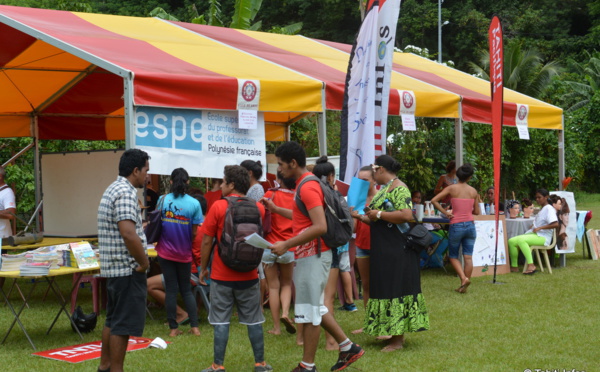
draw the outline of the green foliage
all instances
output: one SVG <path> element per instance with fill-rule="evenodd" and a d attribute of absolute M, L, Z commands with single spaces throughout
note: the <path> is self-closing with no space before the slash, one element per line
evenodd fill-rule
<path fill-rule="evenodd" d="M 255 18 L 262 4 L 262 0 L 236 0 L 235 3 L 234 12 L 231 23 L 229 27 L 239 29 L 250 29 Z"/>
<path fill-rule="evenodd" d="M 584 63 L 579 63 L 572 61 L 570 67 L 578 81 L 572 81 L 566 80 L 564 82 L 571 91 L 562 96 L 562 100 L 570 111 L 576 110 L 589 104 L 592 97 L 600 88 L 600 52 L 596 51 L 592 53 L 585 51 L 587 59 Z"/>
<path fill-rule="evenodd" d="M 543 58 L 537 51 L 530 49 L 523 49 L 522 44 L 518 43 L 512 43 L 504 47 L 504 87 L 511 89 L 533 97 L 540 97 L 551 83 L 551 79 L 559 73 L 561 69 L 560 65 L 554 61 L 543 63 Z M 489 74 L 490 58 L 488 48 L 480 51 L 479 63 L 468 62 L 473 73 L 482 78 L 489 81 Z"/>
<path fill-rule="evenodd" d="M 180 20 L 166 12 L 163 8 L 159 7 L 158 7 L 154 9 L 148 14 L 150 17 L 156 17 L 162 19 L 173 21 L 178 21 Z"/>
<path fill-rule="evenodd" d="M 396 158 L 401 163 L 401 168 L 398 177 L 405 182 L 411 191 L 420 191 L 424 193 L 428 192 L 433 189 L 432 184 L 435 185 L 436 177 L 433 171 L 433 160 L 429 153 L 431 148 L 428 139 L 430 133 L 426 127 L 423 119 L 418 119 L 419 126 L 417 131 L 403 131 L 401 122 L 398 117 L 389 117 L 387 126 L 388 142 L 388 154 Z"/>

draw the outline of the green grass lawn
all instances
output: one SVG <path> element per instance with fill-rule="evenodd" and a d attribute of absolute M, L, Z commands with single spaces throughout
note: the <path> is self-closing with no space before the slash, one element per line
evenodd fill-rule
<path fill-rule="evenodd" d="M 391 353 L 380 353 L 381 343 L 364 334 L 351 337 L 366 349 L 366 355 L 348 370 L 373 371 L 486 371 L 563 370 L 594 371 L 600 368 L 599 323 L 600 292 L 594 285 L 600 274 L 600 262 L 582 258 L 582 244 L 578 243 L 575 253 L 567 255 L 567 267 L 553 269 L 554 274 L 537 273 L 533 276 L 510 274 L 498 276 L 499 284 L 491 284 L 491 276 L 475 278 L 466 295 L 453 292 L 458 282 L 457 278 L 438 269 L 422 271 L 422 287 L 430 312 L 431 330 L 416 334 L 406 334 L 406 349 Z M 212 329 L 206 322 L 206 312 L 201 310 L 201 337 L 186 335 L 175 338 L 166 350 L 148 349 L 127 353 L 126 369 L 130 371 L 199 371 L 212 363 Z M 25 309 L 22 318 L 39 351 L 101 339 L 99 326 L 81 342 L 63 316 L 49 336 L 45 333 L 57 310 L 51 298 L 42 303 L 43 286 L 39 286 L 30 303 L 32 309 Z M 31 347 L 18 326 L 0 348 L 3 371 L 95 371 L 98 360 L 73 365 L 33 356 Z M 289 371 L 301 360 L 302 348 L 295 344 L 295 336 L 286 334 L 275 336 L 265 333 L 266 358 L 276 371 Z M 252 371 L 253 359 L 245 328 L 234 319 L 225 364 L 228 371 Z M 147 319 L 144 336 L 149 338 L 160 337 L 167 339 L 168 327 L 163 325 L 166 318 L 164 310 L 152 309 L 155 320 Z M 578 195 L 578 210 L 592 210 L 595 215 L 587 228 L 600 229 L 600 195 Z M 336 312 L 336 318 L 346 332 L 361 327 L 365 310 L 360 303 L 358 313 Z M 317 355 L 317 368 L 327 372 L 337 359 L 337 353 L 325 351 L 323 336 Z M 7 307 L 0 304 L 0 333 L 4 333 L 13 319 Z M 91 311 L 91 291 L 87 288 L 80 291 L 79 301 L 87 312 Z M 266 309 L 265 331 L 271 327 L 270 314 Z M 70 279 L 64 278 L 59 284 L 66 292 Z M 22 284 L 25 291 L 31 284 Z M 10 297 L 18 303 L 14 294 Z"/>

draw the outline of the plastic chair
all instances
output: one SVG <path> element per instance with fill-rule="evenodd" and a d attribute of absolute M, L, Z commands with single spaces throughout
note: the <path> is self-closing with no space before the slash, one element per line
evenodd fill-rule
<path fill-rule="evenodd" d="M 544 266 L 540 256 L 540 251 L 541 251 L 548 269 L 549 273 L 552 274 L 552 270 L 548 254 L 548 251 L 555 248 L 557 242 L 557 238 L 556 229 L 554 229 L 552 239 L 550 245 L 544 246 L 530 246 L 532 252 L 535 252 L 537 259 L 539 265 L 542 272 L 544 272 Z M 528 264 L 524 266 L 523 272 L 527 271 Z"/>
<path fill-rule="evenodd" d="M 210 312 L 210 288 L 208 285 L 204 285 L 200 284 L 199 277 L 195 274 L 192 273 L 190 279 L 195 285 L 193 286 L 192 291 L 195 296 L 200 296 L 200 297 L 207 312 Z"/>
<path fill-rule="evenodd" d="M 71 297 L 71 313 L 75 311 L 77 297 L 79 290 L 82 286 L 83 283 L 91 283 L 92 291 L 93 303 L 93 307 L 94 311 L 98 316 L 100 313 L 100 301 L 102 296 L 102 308 L 106 309 L 107 298 L 106 289 L 106 280 L 97 274 L 91 275 L 73 274 L 73 285 L 79 280 L 79 284 L 73 290 Z M 77 279 L 79 275 L 81 279 Z"/>

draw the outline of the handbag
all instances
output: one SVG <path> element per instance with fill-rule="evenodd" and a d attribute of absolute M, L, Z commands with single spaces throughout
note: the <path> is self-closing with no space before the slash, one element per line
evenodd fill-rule
<path fill-rule="evenodd" d="M 406 240 L 406 247 L 418 253 L 422 251 L 427 249 L 430 245 L 432 241 L 432 237 L 428 230 L 419 222 L 414 211 L 412 212 L 415 223 L 410 229 L 407 233 L 402 233 Z"/>
<path fill-rule="evenodd" d="M 148 218 L 148 223 L 144 231 L 148 243 L 155 243 L 159 241 L 162 231 L 162 209 L 164 198 L 164 194 L 160 199 L 157 206 L 155 210 L 149 213 Z"/>
<path fill-rule="evenodd" d="M 428 230 L 421 224 L 417 223 L 406 233 L 404 235 L 407 241 L 407 247 L 418 253 L 428 248 L 432 242 L 432 238 Z"/>

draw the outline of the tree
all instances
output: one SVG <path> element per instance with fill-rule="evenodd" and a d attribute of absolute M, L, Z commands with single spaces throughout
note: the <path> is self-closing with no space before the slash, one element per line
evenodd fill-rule
<path fill-rule="evenodd" d="M 561 68 L 558 62 L 554 61 L 543 63 L 543 58 L 536 50 L 530 49 L 523 49 L 521 43 L 511 43 L 504 48 L 504 87 L 511 89 L 533 97 L 540 97 L 548 87 L 550 85 L 552 77 L 558 75 Z M 471 62 L 469 64 L 473 73 L 482 78 L 489 81 L 489 73 L 490 58 L 488 50 L 481 50 L 478 64 Z"/>
<path fill-rule="evenodd" d="M 591 99 L 598 90 L 600 90 L 600 52 L 596 52 L 592 53 L 585 51 L 588 58 L 587 62 L 583 63 L 573 63 L 572 68 L 575 74 L 581 78 L 581 81 L 566 81 L 565 84 L 569 87 L 571 91 L 565 94 L 562 100 L 568 108 L 569 111 L 573 111 L 583 107 L 589 104 Z"/>

